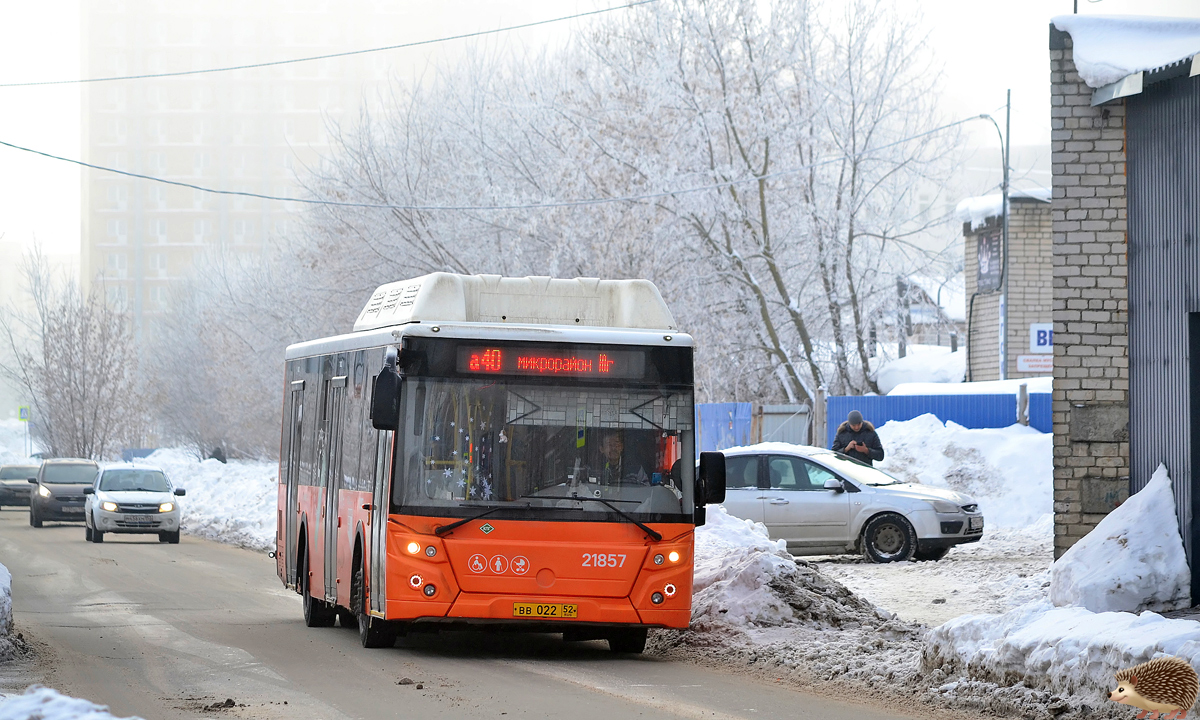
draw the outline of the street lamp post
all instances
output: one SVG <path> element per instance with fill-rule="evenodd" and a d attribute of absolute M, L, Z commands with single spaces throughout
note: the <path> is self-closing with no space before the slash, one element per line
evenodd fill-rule
<path fill-rule="evenodd" d="M 978 117 L 991 121 L 997 132 L 1001 145 L 1003 170 L 1002 179 L 1002 210 L 1001 214 L 1002 228 L 1001 289 L 999 315 L 999 376 L 1001 380 L 1007 379 L 1008 368 L 1007 357 L 1008 312 L 1007 303 L 1009 271 L 1009 207 L 1011 108 L 1011 88 L 1006 95 L 1006 126 L 1003 134 L 996 121 L 990 114 L 983 114 Z"/>

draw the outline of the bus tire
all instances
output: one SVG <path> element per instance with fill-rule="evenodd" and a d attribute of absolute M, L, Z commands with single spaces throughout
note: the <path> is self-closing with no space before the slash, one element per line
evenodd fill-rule
<path fill-rule="evenodd" d="M 395 644 L 399 631 L 395 625 L 383 619 L 372 616 L 368 613 L 365 600 L 365 580 L 363 566 L 361 560 L 355 566 L 351 589 L 351 604 L 356 616 L 361 646 L 365 648 L 390 648 Z"/>
<path fill-rule="evenodd" d="M 307 627 L 329 627 L 333 625 L 336 615 L 334 611 L 325 602 L 312 597 L 309 588 L 309 575 L 308 554 L 304 553 L 303 558 L 302 569 L 299 580 L 302 586 L 302 595 L 304 620 Z"/>
<path fill-rule="evenodd" d="M 639 654 L 644 651 L 647 639 L 647 628 L 629 628 L 611 632 L 607 639 L 611 651 L 615 653 L 622 653 Z"/>
<path fill-rule="evenodd" d="M 357 629 L 357 616 L 351 611 L 345 608 L 338 607 L 336 611 L 339 625 L 344 628 L 353 628 Z"/>

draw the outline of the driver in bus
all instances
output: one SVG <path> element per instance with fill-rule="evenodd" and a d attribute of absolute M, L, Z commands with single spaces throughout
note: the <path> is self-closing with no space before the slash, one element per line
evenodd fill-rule
<path fill-rule="evenodd" d="M 623 437 L 620 431 L 609 431 L 602 437 L 600 449 L 604 461 L 601 467 L 600 483 L 607 485 L 614 485 L 623 482 L 630 483 L 649 484 L 650 479 L 644 468 L 636 460 L 625 456 L 625 447 Z"/>

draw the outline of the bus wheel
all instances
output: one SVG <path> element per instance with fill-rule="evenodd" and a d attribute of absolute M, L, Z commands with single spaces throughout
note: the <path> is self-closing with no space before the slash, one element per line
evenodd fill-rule
<path fill-rule="evenodd" d="M 630 628 L 614 631 L 608 635 L 609 650 L 616 653 L 626 653 L 639 654 L 644 651 L 647 639 L 647 628 Z"/>
<path fill-rule="evenodd" d="M 383 619 L 371 616 L 367 611 L 365 600 L 363 568 L 361 562 L 355 568 L 351 588 L 351 604 L 357 617 L 357 625 L 359 630 L 360 642 L 363 648 L 388 648 L 394 645 L 398 635 L 397 626 Z"/>
<path fill-rule="evenodd" d="M 300 580 L 302 585 L 303 613 L 306 626 L 311 627 L 329 627 L 333 625 L 336 615 L 334 611 L 325 602 L 312 597 L 309 590 L 308 557 L 305 553 Z"/>
<path fill-rule="evenodd" d="M 336 612 L 340 626 L 344 628 L 357 628 L 357 617 L 353 612 L 347 609 L 339 607 Z"/>

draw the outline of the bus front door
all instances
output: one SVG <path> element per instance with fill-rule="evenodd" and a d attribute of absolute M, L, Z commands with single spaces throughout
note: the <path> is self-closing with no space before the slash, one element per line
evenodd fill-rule
<path fill-rule="evenodd" d="M 324 456 L 323 483 L 325 498 L 322 518 L 324 533 L 324 574 L 325 596 L 327 601 L 337 603 L 337 559 L 339 507 L 339 490 L 342 485 L 341 463 L 342 419 L 347 376 L 341 375 L 333 377 L 327 382 L 325 403 L 327 428 L 325 435 L 326 444 Z"/>
<path fill-rule="evenodd" d="M 370 609 L 373 613 L 383 616 L 386 610 L 385 566 L 388 514 L 390 506 L 390 483 L 392 463 L 393 432 L 385 431 L 378 433 L 371 516 L 370 544 L 368 574 L 367 584 L 369 589 Z"/>
<path fill-rule="evenodd" d="M 290 587 L 295 587 L 298 579 L 296 559 L 298 539 L 298 491 L 303 432 L 304 388 L 305 380 L 301 380 L 290 383 L 290 411 L 288 431 L 290 435 L 288 451 L 288 456 L 285 460 L 286 503 L 283 509 L 282 525 L 280 529 L 284 534 L 284 553 L 277 556 L 277 562 L 285 564 L 286 584 Z"/>

